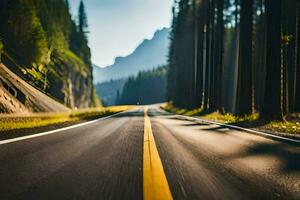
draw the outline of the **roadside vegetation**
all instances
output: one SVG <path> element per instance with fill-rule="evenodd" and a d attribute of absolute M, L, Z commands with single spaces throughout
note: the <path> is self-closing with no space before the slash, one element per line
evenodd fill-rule
<path fill-rule="evenodd" d="M 34 128 L 43 127 L 56 124 L 60 124 L 69 122 L 74 123 L 87 120 L 94 119 L 107 116 L 127 110 L 134 106 L 113 106 L 111 107 L 103 107 L 87 109 L 78 110 L 64 113 L 41 113 L 28 115 L 24 116 L 24 115 L 20 116 L 14 115 L 4 115 L 0 116 L 0 132 L 4 132 L 13 130 Z"/>
<path fill-rule="evenodd" d="M 300 2 L 296 0 L 280 0 L 276 1 L 258 0 L 217 0 L 205 0 L 201 1 L 193 0 L 177 0 L 173 8 L 173 18 L 169 56 L 167 90 L 167 98 L 175 107 L 186 108 L 190 114 L 192 109 L 203 108 L 203 113 L 214 113 L 204 116 L 221 119 L 225 119 L 233 122 L 246 121 L 244 116 L 248 116 L 255 121 L 258 116 L 255 112 L 259 113 L 259 122 L 265 120 L 266 126 L 270 128 L 276 127 L 278 131 L 299 132 L 297 120 L 290 117 L 295 113 L 300 113 L 300 39 L 299 35 L 300 25 L 299 21 Z M 217 113 L 231 113 L 223 116 Z"/>
<path fill-rule="evenodd" d="M 266 121 L 261 118 L 258 113 L 250 114 L 252 115 L 238 116 L 234 115 L 230 113 L 221 114 L 220 112 L 214 112 L 210 113 L 200 108 L 188 110 L 188 109 L 179 108 L 175 107 L 171 104 L 165 104 L 160 107 L 169 112 L 181 115 L 194 116 L 211 121 L 234 125 L 243 127 L 247 128 L 251 128 L 258 129 L 264 131 L 271 131 L 276 134 L 280 133 L 287 134 L 293 136 L 300 137 L 300 116 L 296 114 L 290 115 L 292 116 L 287 117 L 285 121 Z"/>
<path fill-rule="evenodd" d="M 95 107 L 100 105 L 97 97 L 93 85 L 91 53 L 88 43 L 88 21 L 83 0 L 78 1 L 79 5 L 78 9 L 77 18 L 71 16 L 69 0 L 40 0 L 36 1 L 28 0 L 0 0 L 0 11 L 1 15 L 0 22 L 0 52 L 2 52 L 2 57 L 1 62 L 12 71 L 23 78 L 26 82 L 67 106 L 73 108 Z M 75 86 L 69 88 L 70 85 Z"/>

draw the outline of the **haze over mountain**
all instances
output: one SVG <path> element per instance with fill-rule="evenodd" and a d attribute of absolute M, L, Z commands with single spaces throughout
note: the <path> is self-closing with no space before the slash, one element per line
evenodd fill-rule
<path fill-rule="evenodd" d="M 94 83 L 99 83 L 107 81 L 113 79 L 125 78 L 132 75 L 137 75 L 139 71 L 149 70 L 154 68 L 158 66 L 165 65 L 167 62 L 167 58 L 170 41 L 169 36 L 170 32 L 170 28 L 165 28 L 158 31 L 154 34 L 153 38 L 149 40 L 147 39 L 142 42 L 134 51 L 133 53 L 125 57 L 117 57 L 113 65 L 102 68 L 94 66 L 93 73 L 94 79 Z"/>

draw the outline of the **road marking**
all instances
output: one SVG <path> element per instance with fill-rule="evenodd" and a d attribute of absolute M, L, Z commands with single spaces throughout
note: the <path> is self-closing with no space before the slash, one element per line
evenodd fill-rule
<path fill-rule="evenodd" d="M 144 200 L 172 200 L 173 198 L 170 191 L 169 187 L 163 168 L 156 146 L 154 138 L 152 131 L 150 119 L 148 115 L 148 107 L 146 107 L 144 113 L 144 137 L 143 160 L 143 194 Z"/>
<path fill-rule="evenodd" d="M 50 131 L 39 133 L 27 136 L 19 137 L 11 139 L 4 140 L 0 141 L 0 145 L 11 143 L 23 140 L 25 140 L 29 139 L 43 136 L 59 132 L 75 128 L 88 125 L 94 123 L 110 118 L 125 112 L 121 112 L 119 113 L 118 113 L 105 117 L 90 121 L 74 125 L 58 129 Z"/>

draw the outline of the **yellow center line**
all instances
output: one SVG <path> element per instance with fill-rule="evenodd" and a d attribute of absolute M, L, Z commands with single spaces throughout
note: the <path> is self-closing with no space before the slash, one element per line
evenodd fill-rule
<path fill-rule="evenodd" d="M 150 119 L 148 115 L 148 107 L 146 107 L 144 113 L 144 137 L 143 160 L 143 194 L 144 200 L 172 200 L 173 198 L 171 194 L 170 190 L 163 168 L 156 146 L 154 138 L 152 131 Z"/>

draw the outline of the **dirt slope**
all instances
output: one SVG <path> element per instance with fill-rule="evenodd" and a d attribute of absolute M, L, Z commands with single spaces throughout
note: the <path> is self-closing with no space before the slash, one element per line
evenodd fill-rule
<path fill-rule="evenodd" d="M 0 64 L 0 113 L 17 113 L 40 112 L 62 112 L 70 110 L 60 103 L 54 100 L 45 94 L 30 85 L 17 75 L 15 74 L 2 64 Z"/>

